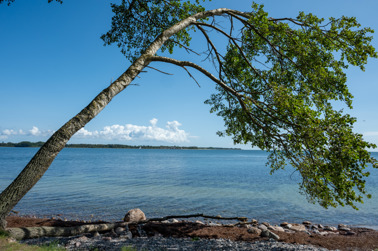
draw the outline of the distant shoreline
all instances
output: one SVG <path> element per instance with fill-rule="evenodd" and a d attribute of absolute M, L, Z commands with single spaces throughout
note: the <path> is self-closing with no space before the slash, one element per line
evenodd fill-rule
<path fill-rule="evenodd" d="M 115 144 L 68 144 L 64 147 L 67 148 L 102 148 L 106 149 L 110 148 L 115 149 L 164 149 L 187 150 L 243 150 L 240 148 L 232 148 L 212 147 L 206 147 L 188 146 L 190 147 L 184 146 L 157 146 L 141 145 L 135 146 L 131 145 Z M 5 143 L 0 143 L 0 147 L 40 147 L 46 142 L 40 142 L 42 141 L 36 142 L 23 141 L 21 142 L 15 143 L 11 142 Z"/>

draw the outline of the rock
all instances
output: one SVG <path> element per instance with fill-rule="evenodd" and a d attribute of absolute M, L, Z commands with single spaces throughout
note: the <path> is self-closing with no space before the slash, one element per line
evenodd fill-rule
<path fill-rule="evenodd" d="M 266 222 L 262 222 L 261 224 L 266 225 L 264 226 L 269 227 L 270 225 L 270 224 Z"/>
<path fill-rule="evenodd" d="M 102 239 L 106 241 L 111 241 L 113 239 L 110 237 L 103 237 Z"/>
<path fill-rule="evenodd" d="M 195 223 L 203 225 L 205 224 L 201 221 L 197 220 L 196 219 Z"/>
<path fill-rule="evenodd" d="M 173 219 L 172 218 L 171 223 L 177 223 L 180 222 L 176 219 Z"/>
<path fill-rule="evenodd" d="M 282 227 L 278 226 L 269 226 L 268 229 L 271 230 L 279 232 L 285 232 L 285 231 Z"/>
<path fill-rule="evenodd" d="M 210 222 L 209 224 L 208 222 L 208 226 L 223 226 L 221 224 L 217 223 Z"/>
<path fill-rule="evenodd" d="M 290 224 L 287 222 L 282 222 L 280 225 L 280 226 L 285 227 Z"/>
<path fill-rule="evenodd" d="M 323 225 L 319 224 L 318 223 L 318 228 L 323 229 L 325 227 Z"/>
<path fill-rule="evenodd" d="M 336 227 L 328 226 L 324 226 L 324 230 L 329 231 L 337 231 L 337 228 Z"/>
<path fill-rule="evenodd" d="M 306 231 L 306 227 L 302 224 L 294 224 L 290 227 L 287 227 L 291 230 L 293 230 L 298 232 L 302 232 Z"/>
<path fill-rule="evenodd" d="M 310 225 L 313 224 L 309 221 L 303 221 L 302 224 L 306 225 Z"/>
<path fill-rule="evenodd" d="M 262 237 L 267 237 L 272 238 L 276 240 L 279 240 L 280 238 L 277 234 L 273 233 L 268 230 L 263 230 L 260 235 Z"/>
<path fill-rule="evenodd" d="M 253 224 L 257 224 L 259 222 L 255 219 L 252 219 L 251 222 Z"/>
<path fill-rule="evenodd" d="M 125 231 L 125 228 L 119 227 L 118 226 L 115 230 L 115 233 L 120 234 Z"/>
<path fill-rule="evenodd" d="M 343 231 L 351 231 L 351 229 L 347 227 L 347 226 L 343 224 L 339 224 L 338 226 L 338 230 Z"/>
<path fill-rule="evenodd" d="M 338 230 L 343 231 L 351 231 L 351 229 L 347 227 L 339 227 Z"/>
<path fill-rule="evenodd" d="M 313 233 L 317 234 L 321 234 L 320 233 L 316 228 L 315 230 L 314 228 Z"/>
<path fill-rule="evenodd" d="M 262 230 L 256 227 L 250 226 L 252 225 L 247 225 L 248 233 L 254 234 L 261 235 Z"/>
<path fill-rule="evenodd" d="M 270 231 L 268 230 L 263 230 L 260 235 L 262 237 L 269 237 L 269 235 Z"/>
<path fill-rule="evenodd" d="M 141 210 L 138 208 L 134 209 L 132 209 L 128 211 L 123 220 L 125 221 L 123 222 L 132 222 L 134 223 L 146 220 L 146 217 L 142 210 Z"/>
<path fill-rule="evenodd" d="M 356 235 L 356 233 L 352 231 L 348 231 L 347 234 L 348 235 Z"/>
<path fill-rule="evenodd" d="M 81 243 L 79 242 L 75 242 L 74 246 L 77 248 L 80 247 Z"/>
<path fill-rule="evenodd" d="M 132 239 L 133 236 L 132 235 L 131 231 L 129 231 L 127 232 L 125 233 L 127 234 L 123 234 L 119 236 L 119 238 L 124 239 Z"/>
<path fill-rule="evenodd" d="M 268 230 L 268 229 L 265 225 L 261 224 L 257 227 L 263 231 Z"/>
<path fill-rule="evenodd" d="M 275 239 L 275 240 L 279 240 L 280 238 L 278 235 L 274 233 L 269 231 L 269 237 Z"/>
<path fill-rule="evenodd" d="M 94 238 L 101 237 L 101 234 L 100 236 L 99 231 L 98 233 L 97 231 L 93 233 L 93 236 Z"/>

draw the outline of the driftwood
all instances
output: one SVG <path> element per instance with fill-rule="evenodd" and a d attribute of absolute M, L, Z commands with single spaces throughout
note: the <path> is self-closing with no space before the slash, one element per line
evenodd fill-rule
<path fill-rule="evenodd" d="M 79 226 L 69 227 L 33 227 L 11 228 L 6 229 L 10 236 L 18 240 L 23 239 L 27 239 L 43 237 L 73 236 L 82 234 L 86 233 L 97 232 L 103 232 L 110 231 L 118 227 L 124 227 L 128 225 L 144 224 L 150 222 L 163 221 L 175 218 L 199 218 L 199 217 L 211 219 L 224 220 L 237 220 L 243 223 L 247 221 L 247 217 L 230 217 L 212 216 L 201 214 L 192 214 L 190 215 L 176 215 L 168 216 L 160 218 L 151 218 L 144 221 L 128 223 L 126 222 L 106 223 L 96 224 L 88 224 Z"/>
<path fill-rule="evenodd" d="M 226 220 L 237 220 L 243 222 L 247 221 L 247 217 L 231 217 L 213 216 L 201 214 L 193 214 L 191 215 L 184 215 L 168 216 L 160 218 L 151 218 L 145 221 L 142 222 L 144 223 L 154 221 L 163 221 L 175 218 L 199 218 L 199 217 L 211 219 Z M 140 221 L 139 223 L 141 223 Z"/>
<path fill-rule="evenodd" d="M 11 228 L 6 229 L 10 236 L 18 240 L 22 239 L 26 239 L 37 238 L 46 236 L 50 237 L 67 236 L 72 236 L 79 235 L 84 233 L 99 232 L 110 231 L 113 229 L 127 225 L 127 223 L 112 223 L 90 224 L 72 227 L 33 227 Z"/>

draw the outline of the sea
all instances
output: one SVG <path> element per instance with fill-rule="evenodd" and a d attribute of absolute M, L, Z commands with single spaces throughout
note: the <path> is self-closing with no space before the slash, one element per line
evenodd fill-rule
<path fill-rule="evenodd" d="M 306 196 L 300 193 L 298 184 L 301 180 L 298 173 L 290 166 L 271 175 L 266 164 L 268 153 L 256 150 L 198 150 L 143 149 L 64 148 L 41 179 L 14 208 L 20 216 L 55 217 L 71 220 L 94 220 L 121 221 L 128 210 L 139 207 L 148 218 L 202 213 L 208 215 L 220 215 L 224 217 L 246 217 L 275 224 L 283 222 L 300 223 L 305 220 L 324 225 L 336 225 L 340 223 L 352 226 L 362 226 L 378 229 L 378 170 L 369 167 L 371 174 L 367 179 L 366 188 L 372 195 L 371 199 L 366 198 L 364 204 L 358 204 L 359 210 L 355 210 L 350 207 L 341 207 L 325 209 L 306 200 Z M 0 147 L 0 191 L 4 190 L 20 172 L 39 148 Z M 372 153 L 373 157 L 378 158 L 378 153 Z"/>

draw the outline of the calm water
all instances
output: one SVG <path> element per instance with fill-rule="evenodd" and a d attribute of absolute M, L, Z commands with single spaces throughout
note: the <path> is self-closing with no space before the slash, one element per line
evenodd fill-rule
<path fill-rule="evenodd" d="M 299 176 L 291 170 L 283 170 L 269 176 L 269 170 L 265 165 L 267 154 L 261 151 L 191 150 L 86 149 L 64 149 L 58 156 L 49 169 L 37 184 L 20 202 L 14 209 L 25 215 L 50 216 L 60 214 L 69 219 L 91 219 L 120 220 L 128 210 L 137 207 L 142 209 L 148 217 L 161 217 L 169 215 L 201 213 L 226 216 L 243 216 L 273 223 L 279 223 L 283 221 L 296 222 L 307 220 L 318 223 L 334 225 L 340 223 L 355 225 L 362 225 L 378 228 L 378 171 L 373 169 L 367 183 L 368 190 L 373 194 L 373 198 L 360 205 L 360 210 L 356 211 L 350 208 L 324 209 L 319 206 L 308 203 L 304 197 L 298 193 Z M 0 148 L 0 192 L 4 189 L 20 172 L 37 150 L 36 148 Z M 372 153 L 377 159 L 378 154 Z"/>

